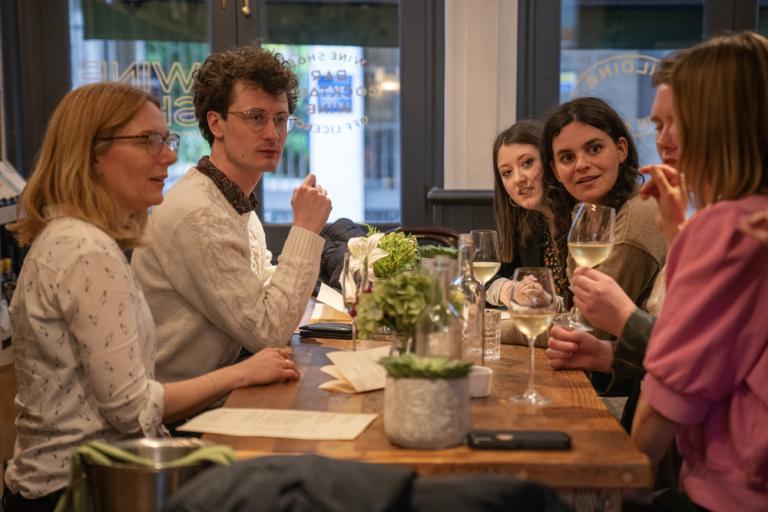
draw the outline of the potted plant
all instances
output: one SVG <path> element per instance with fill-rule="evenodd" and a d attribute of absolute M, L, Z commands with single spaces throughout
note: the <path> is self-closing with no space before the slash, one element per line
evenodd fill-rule
<path fill-rule="evenodd" d="M 467 362 L 433 357 L 420 357 L 413 354 L 404 354 L 380 359 L 388 374 L 384 395 L 384 430 L 391 442 L 402 447 L 421 449 L 441 449 L 462 443 L 468 431 L 470 422 L 468 377 L 472 364 Z"/>
<path fill-rule="evenodd" d="M 371 338 L 381 327 L 385 327 L 392 331 L 395 337 L 393 348 L 393 353 L 403 353 L 412 351 L 412 341 L 416 325 L 421 314 L 429 302 L 431 287 L 431 280 L 428 276 L 419 273 L 403 272 L 388 278 L 377 280 L 375 285 L 371 291 L 360 296 L 354 321 L 358 334 L 362 338 Z"/>

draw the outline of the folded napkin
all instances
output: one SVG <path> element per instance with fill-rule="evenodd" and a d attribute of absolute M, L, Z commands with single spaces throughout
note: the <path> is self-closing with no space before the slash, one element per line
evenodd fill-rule
<path fill-rule="evenodd" d="M 370 391 L 384 388 L 386 381 L 386 371 L 379 363 L 380 358 L 390 355 L 391 346 L 387 345 L 379 348 L 353 351 L 337 351 L 328 353 L 327 357 L 335 364 L 322 367 L 321 371 L 332 376 L 335 380 L 327 381 L 319 385 L 319 389 L 345 393 L 356 393 Z"/>
<path fill-rule="evenodd" d="M 94 441 L 84 444 L 75 449 L 71 457 L 70 466 L 70 483 L 55 508 L 55 512 L 83 512 L 93 510 L 93 502 L 85 469 L 88 464 L 98 464 L 108 466 L 118 463 L 122 463 L 152 468 L 157 465 L 155 461 L 135 454 L 101 441 Z M 235 453 L 231 447 L 220 445 L 210 445 L 201 447 L 176 460 L 162 464 L 163 469 L 195 464 L 199 462 L 209 462 L 220 465 L 228 465 L 235 461 Z"/>

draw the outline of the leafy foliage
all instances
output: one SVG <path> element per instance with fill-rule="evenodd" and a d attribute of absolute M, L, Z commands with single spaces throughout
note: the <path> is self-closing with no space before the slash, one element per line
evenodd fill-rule
<path fill-rule="evenodd" d="M 379 362 L 387 371 L 389 375 L 395 378 L 401 378 L 452 379 L 464 377 L 470 373 L 472 363 L 458 360 L 451 360 L 441 357 L 419 357 L 412 353 L 408 353 L 395 357 L 384 357 Z"/>
<path fill-rule="evenodd" d="M 414 330 L 419 317 L 429 302 L 431 287 L 431 279 L 426 275 L 408 272 L 403 272 L 386 279 L 377 280 L 371 292 L 362 294 L 359 300 L 355 322 L 360 338 L 369 338 L 379 326 L 387 326 L 402 336 L 413 336 Z"/>
<path fill-rule="evenodd" d="M 379 242 L 378 247 L 387 252 L 387 256 L 375 262 L 373 266 L 375 278 L 386 278 L 401 272 L 413 270 L 420 259 L 418 245 L 416 238 L 398 231 L 386 234 Z M 369 235 L 375 232 L 375 228 L 369 227 Z"/>
<path fill-rule="evenodd" d="M 435 257 L 439 255 L 444 255 L 449 257 L 453 259 L 456 259 L 458 255 L 458 249 L 451 247 L 447 247 L 435 245 L 425 245 L 418 248 L 421 258 L 430 258 Z"/>

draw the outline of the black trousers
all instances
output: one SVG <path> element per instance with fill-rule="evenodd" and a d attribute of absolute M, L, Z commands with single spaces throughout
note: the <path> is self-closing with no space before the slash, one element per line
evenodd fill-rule
<path fill-rule="evenodd" d="M 4 512 L 53 512 L 59 500 L 65 489 L 62 489 L 36 499 L 28 499 L 19 494 L 13 494 L 6 486 L 3 493 L 2 502 Z"/>

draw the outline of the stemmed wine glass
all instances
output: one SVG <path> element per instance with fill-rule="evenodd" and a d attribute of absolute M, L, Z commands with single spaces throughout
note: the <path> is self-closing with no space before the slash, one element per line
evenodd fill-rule
<path fill-rule="evenodd" d="M 513 280 L 520 283 L 524 282 L 531 283 L 524 292 L 513 294 L 509 310 L 513 325 L 527 337 L 529 349 L 529 372 L 527 389 L 522 395 L 511 398 L 513 402 L 534 405 L 541 405 L 548 404 L 550 400 L 534 389 L 534 359 L 535 355 L 534 346 L 536 337 L 547 330 L 556 314 L 558 306 L 553 278 L 550 269 L 542 267 L 522 267 L 515 270 Z"/>
<path fill-rule="evenodd" d="M 472 257 L 472 273 L 474 277 L 481 285 L 481 289 L 484 289 L 487 282 L 494 277 L 501 267 L 498 235 L 496 231 L 492 230 L 472 230 L 470 233 L 474 247 L 474 251 Z M 485 366 L 486 350 L 485 335 L 483 331 L 481 346 L 481 365 Z M 479 313 L 483 323 L 485 321 L 485 308 L 483 299 L 483 308 Z M 489 355 L 493 356 L 492 351 Z"/>
<path fill-rule="evenodd" d="M 499 243 L 497 231 L 491 230 L 472 230 L 471 233 L 474 244 L 473 267 L 473 276 L 484 286 L 499 270 L 501 265 L 500 260 Z"/>
<path fill-rule="evenodd" d="M 570 255 L 578 266 L 593 268 L 608 258 L 611 253 L 614 242 L 614 232 L 616 213 L 614 208 L 597 204 L 585 203 L 578 203 L 568 236 L 568 247 Z M 568 328 L 590 331 L 593 329 L 582 321 L 578 310 L 574 305 L 568 315 Z"/>
<path fill-rule="evenodd" d="M 353 351 L 356 351 L 357 336 L 355 322 L 356 312 L 356 308 L 361 293 L 365 292 L 369 285 L 367 258 L 363 260 L 362 264 L 358 266 L 353 264 L 353 256 L 348 250 L 344 256 L 344 260 L 341 274 L 339 280 L 341 287 L 342 295 L 345 307 L 352 320 L 352 341 Z"/>

